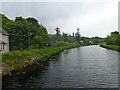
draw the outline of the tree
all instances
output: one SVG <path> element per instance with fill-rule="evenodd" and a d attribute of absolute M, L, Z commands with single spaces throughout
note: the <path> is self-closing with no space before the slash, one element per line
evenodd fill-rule
<path fill-rule="evenodd" d="M 56 38 L 55 36 L 56 40 L 57 41 L 62 41 L 61 33 L 59 28 L 57 28 L 59 27 L 55 28 L 56 34 Z"/>
<path fill-rule="evenodd" d="M 63 33 L 63 40 L 64 42 L 68 42 L 68 34 L 67 33 Z"/>
<path fill-rule="evenodd" d="M 33 48 L 39 49 L 44 46 L 44 44 L 43 40 L 41 36 L 35 36 L 33 39 L 32 44 L 33 42 L 32 47 Z"/>
<path fill-rule="evenodd" d="M 39 48 L 46 45 L 47 44 L 48 34 L 47 30 L 44 26 L 40 25 L 36 19 L 34 18 L 25 18 L 27 19 L 20 17 L 16 17 L 14 21 L 13 20 L 9 20 L 8 18 L 3 15 L 2 14 L 3 25 L 3 29 L 7 31 L 10 35 L 9 37 L 10 39 L 10 50 L 19 50 L 21 48 L 28 49 L 32 47 L 37 48 L 37 47 L 33 45 L 37 45 L 35 43 L 36 38 L 38 40 L 38 44 L 40 44 Z"/>
<path fill-rule="evenodd" d="M 56 35 L 60 35 L 60 30 L 57 26 L 57 28 L 55 28 L 56 32 Z"/>
<path fill-rule="evenodd" d="M 77 42 L 80 42 L 81 36 L 79 30 L 81 29 L 77 28 L 76 39 Z"/>
<path fill-rule="evenodd" d="M 27 21 L 33 25 L 37 27 L 40 27 L 39 22 L 37 21 L 38 20 L 32 17 L 28 17 L 30 18 L 26 18 Z"/>
<path fill-rule="evenodd" d="M 113 31 L 115 32 L 110 32 L 112 33 L 105 38 L 106 44 L 111 45 L 120 45 L 120 35 L 118 31 Z"/>

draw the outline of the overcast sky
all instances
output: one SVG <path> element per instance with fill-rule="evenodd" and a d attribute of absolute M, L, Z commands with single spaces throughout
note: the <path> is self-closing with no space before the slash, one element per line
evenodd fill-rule
<path fill-rule="evenodd" d="M 61 32 L 63 32 L 71 34 L 76 31 L 77 28 L 80 28 L 80 32 L 82 36 L 85 36 L 90 37 L 95 36 L 106 37 L 109 33 L 113 31 L 118 30 L 118 1 L 112 0 L 102 1 L 96 2 L 93 0 L 94 2 L 85 2 L 85 0 L 81 0 L 80 2 L 3 2 L 2 5 L 2 12 L 0 12 L 0 13 L 4 14 L 10 19 L 15 19 L 15 17 L 22 16 L 25 18 L 28 17 L 34 17 L 48 29 L 48 33 L 53 34 L 55 33 L 55 28 L 58 27 L 60 28 Z M 97 1 L 99 0 L 96 0 Z"/>

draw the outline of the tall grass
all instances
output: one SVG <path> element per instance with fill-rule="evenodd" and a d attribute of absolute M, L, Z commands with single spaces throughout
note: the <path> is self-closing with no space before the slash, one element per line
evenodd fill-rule
<path fill-rule="evenodd" d="M 100 44 L 100 46 L 105 48 L 113 50 L 120 51 L 120 46 L 112 45 Z"/>
<path fill-rule="evenodd" d="M 30 65 L 36 64 L 39 63 L 37 62 L 42 63 L 42 61 L 45 61 L 52 56 L 66 49 L 75 48 L 73 47 L 78 47 L 88 45 L 90 44 L 80 44 L 82 45 L 78 44 L 73 44 L 68 46 L 54 47 L 48 47 L 37 50 L 25 50 L 21 52 L 22 51 L 15 51 L 3 53 L 2 56 L 3 71 L 3 75 L 5 75 L 11 72 L 12 71 L 16 71 L 21 69 Z"/>

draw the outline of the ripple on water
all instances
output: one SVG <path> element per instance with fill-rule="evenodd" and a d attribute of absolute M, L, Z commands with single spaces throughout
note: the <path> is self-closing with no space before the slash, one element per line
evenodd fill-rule
<path fill-rule="evenodd" d="M 6 87 L 12 87 L 16 88 L 21 87 L 33 87 L 52 88 L 117 88 L 118 86 L 118 52 L 106 49 L 96 46 L 84 46 L 86 47 L 75 48 L 68 51 L 65 51 L 58 56 L 54 59 L 50 60 L 49 64 L 46 68 L 46 70 L 43 70 L 43 72 L 40 71 L 38 67 L 35 74 L 34 72 L 31 77 L 25 77 L 23 78 L 27 80 L 23 82 L 25 83 L 24 84 L 20 82 L 20 78 L 21 77 L 17 76 L 11 79 Z M 30 79 L 32 80 L 29 80 Z"/>

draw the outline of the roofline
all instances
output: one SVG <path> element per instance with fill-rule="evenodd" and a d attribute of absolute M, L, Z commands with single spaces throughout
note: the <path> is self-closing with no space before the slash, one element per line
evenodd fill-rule
<path fill-rule="evenodd" d="M 0 29 L 0 33 L 2 33 L 2 35 L 10 36 L 9 35 L 2 27 L 0 27 L 1 31 Z"/>

